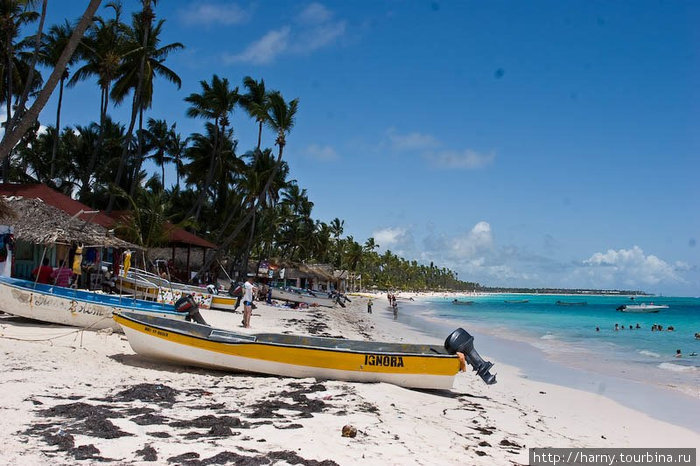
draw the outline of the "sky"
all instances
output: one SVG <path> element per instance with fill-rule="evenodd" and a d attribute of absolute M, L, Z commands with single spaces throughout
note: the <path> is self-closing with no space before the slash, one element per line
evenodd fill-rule
<path fill-rule="evenodd" d="M 454 269 L 460 279 L 491 286 L 633 289 L 668 295 L 700 296 L 700 186 L 697 181 L 700 171 L 700 3 L 692 1 L 429 1 L 369 0 L 313 2 L 204 0 L 195 1 L 159 0 L 155 15 L 165 20 L 162 43 L 183 42 L 185 49 L 170 56 L 165 63 L 182 77 L 182 88 L 160 81 L 148 116 L 174 122 L 183 135 L 203 130 L 203 121 L 186 118 L 186 97 L 216 74 L 241 87 L 244 75 L 265 80 L 266 86 L 300 102 L 295 127 L 288 136 L 284 154 L 291 173 L 314 203 L 313 218 L 328 222 L 337 217 L 344 221 L 345 234 L 362 243 L 369 237 L 401 257 Z M 61 122 L 82 125 L 99 118 L 99 90 L 93 79 L 66 91 Z M 256 146 L 256 124 L 238 109 L 232 119 L 240 154 Z M 49 2 L 49 24 L 78 17 L 87 2 Z M 53 124 L 57 95 L 53 96 L 40 118 L 42 125 Z M 112 117 L 128 123 L 128 106 L 109 109 Z M 136 11 L 138 1 L 123 1 L 126 12 Z M 274 135 L 266 131 L 262 143 L 273 148 Z"/>

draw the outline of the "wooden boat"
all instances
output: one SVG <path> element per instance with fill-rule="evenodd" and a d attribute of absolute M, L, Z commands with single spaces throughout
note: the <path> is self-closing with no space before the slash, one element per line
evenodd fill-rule
<path fill-rule="evenodd" d="M 308 304 L 310 306 L 319 306 L 334 307 L 338 299 L 329 296 L 324 292 L 310 292 L 307 290 L 302 290 L 290 288 L 283 289 L 275 287 L 271 287 L 271 298 L 274 299 Z"/>
<path fill-rule="evenodd" d="M 461 328 L 448 337 L 445 348 L 431 345 L 371 342 L 281 334 L 246 334 L 197 324 L 126 312 L 114 313 L 114 319 L 123 329 L 133 350 L 146 357 L 181 364 L 215 369 L 259 373 L 287 377 L 304 378 L 309 377 L 366 382 L 385 382 L 407 387 L 431 389 L 448 389 L 452 387 L 454 377 L 462 366 L 456 351 L 460 351 L 486 383 L 495 383 L 495 375 L 488 373 L 493 364 L 482 360 L 473 347 L 473 338 Z"/>
<path fill-rule="evenodd" d="M 138 314 L 156 315 L 163 318 L 185 320 L 186 314 L 176 312 L 173 306 L 118 296 L 37 283 L 16 278 L 0 276 L 0 310 L 12 315 L 33 319 L 46 322 L 98 330 L 108 328 L 119 331 L 120 327 L 112 320 L 112 313 L 119 311 L 128 311 Z"/>
<path fill-rule="evenodd" d="M 510 304 L 514 304 L 527 303 L 530 301 L 526 299 L 521 299 L 523 300 L 504 300 L 504 303 Z"/>
<path fill-rule="evenodd" d="M 566 306 L 578 306 L 587 305 L 587 301 L 579 302 L 560 301 L 556 301 L 555 305 Z"/>
<path fill-rule="evenodd" d="M 475 302 L 473 301 L 463 301 L 456 299 L 455 298 L 452 302 L 452 304 L 463 305 L 471 305 Z"/>
<path fill-rule="evenodd" d="M 622 312 L 635 313 L 658 313 L 662 309 L 667 309 L 670 307 L 666 305 L 655 305 L 652 303 L 648 304 L 646 303 L 642 303 L 637 305 L 621 305 L 616 309 Z"/>
<path fill-rule="evenodd" d="M 117 287 L 125 293 L 131 293 L 136 296 L 157 301 L 163 303 L 172 304 L 185 295 L 192 295 L 201 309 L 210 309 L 227 311 L 235 309 L 236 298 L 228 295 L 211 294 L 204 288 L 196 286 L 172 282 L 155 274 L 138 269 L 130 268 L 125 276 L 121 274 L 117 279 Z"/>

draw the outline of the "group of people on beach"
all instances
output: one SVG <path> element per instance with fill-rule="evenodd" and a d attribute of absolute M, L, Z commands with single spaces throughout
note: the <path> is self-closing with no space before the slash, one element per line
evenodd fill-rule
<path fill-rule="evenodd" d="M 49 265 L 49 259 L 45 257 L 42 262 L 42 264 L 34 269 L 31 273 L 37 283 L 48 284 L 52 284 L 57 286 L 66 287 L 70 286 L 73 275 L 72 269 L 67 267 L 65 261 L 62 261 L 59 266 L 55 269 Z"/>

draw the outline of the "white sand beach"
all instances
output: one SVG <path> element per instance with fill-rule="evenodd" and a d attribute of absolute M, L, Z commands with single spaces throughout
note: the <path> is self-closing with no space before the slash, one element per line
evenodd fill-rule
<path fill-rule="evenodd" d="M 478 464 L 528 464 L 528 447 L 690 447 L 700 444 L 700 434 L 647 416 L 596 394 L 522 378 L 518 369 L 494 361 L 499 383 L 488 387 L 472 373 L 459 373 L 453 390 L 436 392 L 412 390 L 386 384 L 370 384 L 238 374 L 174 366 L 147 360 L 135 354 L 122 334 L 84 331 L 1 315 L 0 320 L 0 379 L 3 390 L 0 406 L 1 463 L 17 465 L 93 463 L 109 460 L 123 464 L 224 464 L 253 457 L 262 464 Z M 291 332 L 367 340 L 443 343 L 394 321 L 379 297 L 372 315 L 366 312 L 367 297 L 354 297 L 348 308 L 293 310 L 259 304 L 252 318 L 252 332 Z M 211 325 L 240 330 L 241 314 L 201 311 Z M 358 431 L 354 438 L 341 436 L 343 425 L 353 425 Z"/>

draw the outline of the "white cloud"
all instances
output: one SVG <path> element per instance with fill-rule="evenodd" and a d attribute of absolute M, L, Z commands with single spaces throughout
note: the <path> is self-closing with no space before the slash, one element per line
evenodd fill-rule
<path fill-rule="evenodd" d="M 383 249 L 388 249 L 391 247 L 404 243 L 407 238 L 407 229 L 397 227 L 393 228 L 392 227 L 381 229 L 373 232 L 372 236 L 377 244 Z"/>
<path fill-rule="evenodd" d="M 223 58 L 226 63 L 238 63 L 269 64 L 279 57 L 285 55 L 297 56 L 302 55 L 307 55 L 317 50 L 330 46 L 346 33 L 346 22 L 335 20 L 331 11 L 321 4 L 313 2 L 300 12 L 290 24 L 269 31 L 260 38 L 251 43 L 241 53 L 225 54 Z"/>
<path fill-rule="evenodd" d="M 459 258 L 472 258 L 492 248 L 493 244 L 493 238 L 490 224 L 485 221 L 479 221 L 466 235 L 457 236 L 450 241 L 452 253 Z"/>
<path fill-rule="evenodd" d="M 289 46 L 290 34 L 291 29 L 287 26 L 277 30 L 270 31 L 258 40 L 252 43 L 240 54 L 224 56 L 224 61 L 228 63 L 235 63 L 242 62 L 254 64 L 266 64 L 270 63 L 281 54 L 287 50 Z"/>
<path fill-rule="evenodd" d="M 446 149 L 441 141 L 429 134 L 418 132 L 400 133 L 394 128 L 389 128 L 385 134 L 385 139 L 380 145 L 380 149 L 387 149 L 396 152 L 413 152 L 419 154 L 432 166 L 439 169 L 479 169 L 491 164 L 495 159 L 495 153 L 482 154 L 471 149 L 456 150 Z"/>
<path fill-rule="evenodd" d="M 589 259 L 582 261 L 593 275 L 599 277 L 603 286 L 613 285 L 620 283 L 630 286 L 658 285 L 663 282 L 684 283 L 684 279 L 677 273 L 688 267 L 685 263 L 679 262 L 674 266 L 653 255 L 646 255 L 642 249 L 635 245 L 630 249 L 608 250 L 604 253 L 600 252 L 595 253 Z"/>
<path fill-rule="evenodd" d="M 312 28 L 300 31 L 298 36 L 291 45 L 290 50 L 293 54 L 305 55 L 330 45 L 335 42 L 338 38 L 344 35 L 346 30 L 346 22 L 332 22 L 325 24 L 319 25 Z"/>
<path fill-rule="evenodd" d="M 336 151 L 332 147 L 328 146 L 323 146 L 316 144 L 310 144 L 302 153 L 309 158 L 315 159 L 321 161 L 328 161 L 335 160 L 340 158 Z"/>
<path fill-rule="evenodd" d="M 190 8 L 183 8 L 178 11 L 179 18 L 185 25 L 212 25 L 216 24 L 227 25 L 238 24 L 246 22 L 251 16 L 249 12 L 234 3 L 226 2 L 215 3 L 213 2 L 192 2 Z"/>
<path fill-rule="evenodd" d="M 451 150 L 425 153 L 424 156 L 432 165 L 438 168 L 455 169 L 477 169 L 482 168 L 492 163 L 495 159 L 495 153 L 481 154 L 470 149 L 465 149 L 461 151 L 453 151 Z"/>
<path fill-rule="evenodd" d="M 436 148 L 441 144 L 431 135 L 418 132 L 402 133 L 397 132 L 394 128 L 390 128 L 386 133 L 391 149 L 398 151 L 418 151 Z"/>
<path fill-rule="evenodd" d="M 319 3 L 311 3 L 297 16 L 297 19 L 300 23 L 315 24 L 323 23 L 332 20 L 332 12 L 323 5 Z"/>

